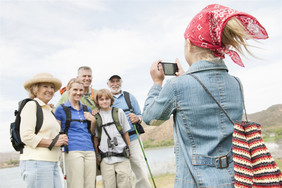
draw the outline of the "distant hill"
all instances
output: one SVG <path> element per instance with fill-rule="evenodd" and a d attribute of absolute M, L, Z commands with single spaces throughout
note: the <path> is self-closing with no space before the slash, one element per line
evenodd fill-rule
<path fill-rule="evenodd" d="M 249 121 L 253 121 L 261 124 L 263 129 L 262 133 L 264 136 L 264 140 L 265 142 L 268 138 L 270 142 L 279 140 L 279 145 L 282 145 L 282 104 L 278 104 L 270 107 L 263 111 L 251 114 L 248 114 Z M 157 146 L 164 146 L 173 145 L 173 121 L 171 117 L 169 120 L 165 122 L 160 126 L 148 126 L 144 123 L 142 123 L 146 133 L 141 135 L 143 143 L 145 148 Z M 0 168 L 10 167 L 13 166 L 18 166 L 17 161 L 19 158 L 19 152 L 10 152 L 8 153 L 0 153 Z M 281 157 L 281 154 L 277 155 Z"/>
<path fill-rule="evenodd" d="M 169 120 L 165 122 L 160 126 L 155 127 L 153 126 L 148 126 L 144 123 L 142 124 L 144 128 L 146 133 L 141 135 L 145 148 L 150 147 L 155 144 L 158 146 L 162 146 L 161 142 L 165 142 L 173 140 L 173 121 L 171 117 Z M 263 111 L 251 114 L 248 114 L 248 120 L 251 121 L 256 122 L 261 124 L 264 131 L 263 130 L 263 134 L 265 133 L 270 134 L 269 129 L 273 130 L 270 132 L 272 132 L 278 128 L 282 128 L 282 104 L 278 104 L 270 107 Z M 282 136 L 279 137 L 282 139 Z"/>
<path fill-rule="evenodd" d="M 251 114 L 248 114 L 248 117 L 249 121 L 259 122 L 262 126 L 262 127 L 271 126 L 277 126 L 282 127 L 282 104 L 278 104 L 270 107 L 263 111 Z"/>

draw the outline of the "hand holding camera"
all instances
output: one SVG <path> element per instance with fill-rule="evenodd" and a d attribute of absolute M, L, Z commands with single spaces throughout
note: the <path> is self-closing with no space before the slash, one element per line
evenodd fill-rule
<path fill-rule="evenodd" d="M 164 79 L 165 74 L 167 76 L 179 76 L 185 73 L 178 59 L 176 59 L 175 63 L 161 62 L 163 61 L 159 60 L 153 63 L 151 67 L 150 72 L 152 79 L 154 83 L 162 86 L 162 83 Z"/>

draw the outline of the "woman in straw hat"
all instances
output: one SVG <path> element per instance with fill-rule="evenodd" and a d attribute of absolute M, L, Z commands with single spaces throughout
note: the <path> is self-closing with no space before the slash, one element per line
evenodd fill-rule
<path fill-rule="evenodd" d="M 151 76 L 154 83 L 145 102 L 143 114 L 143 119 L 145 123 L 154 125 L 167 120 L 173 114 L 174 124 L 176 164 L 176 168 L 175 187 L 191 188 L 194 187 L 234 187 L 234 163 L 232 157 L 232 141 L 233 125 L 212 98 L 203 88 L 197 80 L 197 78 L 201 81 L 225 110 L 233 121 L 242 120 L 243 108 L 243 104 L 239 81 L 229 74 L 226 66 L 223 60 L 226 53 L 230 56 L 233 62 L 243 67 L 244 66 L 237 52 L 241 53 L 243 46 L 249 53 L 245 39 L 264 39 L 268 38 L 267 32 L 253 16 L 218 4 L 213 4 L 206 7 L 192 19 L 184 34 L 185 40 L 185 59 L 190 66 L 189 70 L 185 73 L 177 59 L 176 61 L 179 71 L 176 78 L 169 79 L 162 88 L 164 77 L 161 61 L 156 61 L 151 67 Z"/>
<path fill-rule="evenodd" d="M 50 74 L 46 73 L 41 73 L 28 80 L 24 84 L 24 88 L 29 92 L 29 96 L 35 100 L 27 103 L 24 107 L 21 113 L 21 122 L 20 126 L 21 140 L 26 144 L 20 157 L 20 164 L 21 174 L 28 187 L 36 187 L 45 188 L 55 187 L 57 188 L 62 186 L 58 162 L 60 158 L 60 146 L 68 144 L 68 137 L 64 134 L 58 135 L 61 129 L 60 126 L 52 112 L 52 108 L 48 104 L 54 95 L 54 93 L 60 89 L 61 85 L 61 81 Z M 43 113 L 43 124 L 38 134 L 35 134 L 36 120 L 36 102 L 38 102 L 42 109 Z"/>

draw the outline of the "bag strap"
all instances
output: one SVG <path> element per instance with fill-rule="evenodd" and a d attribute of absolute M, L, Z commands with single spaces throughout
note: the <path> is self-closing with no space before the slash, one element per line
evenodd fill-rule
<path fill-rule="evenodd" d="M 24 106 L 30 101 L 34 101 L 36 105 L 36 119 L 35 134 L 39 134 L 38 133 L 40 130 L 42 126 L 43 122 L 43 113 L 42 109 L 40 105 L 36 100 L 29 98 L 22 100 L 20 104 L 19 111 L 18 110 L 17 114 L 21 114 L 21 112 Z M 20 117 L 21 116 L 17 117 L 20 118 Z"/>
<path fill-rule="evenodd" d="M 90 134 L 92 135 L 91 130 L 91 122 L 87 120 L 86 119 L 87 125 L 87 127 Z M 88 109 L 88 107 L 86 105 L 82 104 L 83 111 L 85 112 L 89 112 Z"/>
<path fill-rule="evenodd" d="M 111 138 L 105 128 L 105 127 L 110 125 L 115 124 L 116 127 L 122 138 L 127 146 L 129 145 L 127 143 L 122 132 L 122 128 L 118 117 L 118 108 L 112 107 L 112 117 L 114 122 L 106 123 L 108 124 L 103 124 L 102 119 L 100 114 L 98 112 L 95 116 L 96 120 L 96 124 L 98 132 L 99 143 L 98 146 L 100 145 L 100 142 L 102 134 L 102 129 L 103 129 L 110 140 L 111 140 Z"/>
<path fill-rule="evenodd" d="M 225 114 L 231 123 L 234 124 L 233 120 L 232 120 L 226 111 L 214 97 L 211 93 L 201 81 L 196 76 L 192 74 L 187 74 L 189 75 L 196 79 L 204 89 L 211 97 L 216 103 L 219 107 Z"/>
<path fill-rule="evenodd" d="M 209 94 L 219 107 L 225 114 L 231 123 L 234 124 L 233 120 L 230 117 L 226 111 L 215 98 L 211 93 L 206 87 L 198 78 L 198 77 L 193 74 L 189 73 L 191 74 L 187 74 L 189 75 L 196 79 L 208 94 Z M 239 81 L 236 77 L 234 77 L 239 84 L 241 94 L 243 103 L 244 111 L 245 111 L 246 121 L 247 119 L 247 114 L 245 109 L 245 105 L 243 97 L 243 95 L 240 82 Z"/>
<path fill-rule="evenodd" d="M 100 114 L 98 113 L 93 116 L 96 118 L 96 124 L 98 132 L 98 136 L 99 140 L 101 139 L 102 125 L 102 119 Z"/>
<path fill-rule="evenodd" d="M 211 93 L 199 79 L 198 77 L 191 73 L 189 74 L 187 75 L 189 75 L 196 79 L 205 90 L 212 98 L 220 108 L 225 114 L 231 123 L 234 124 L 234 123 L 226 111 L 219 103 L 214 97 Z M 235 78 L 239 85 L 241 96 L 243 104 L 244 111 L 246 120 L 248 122 L 246 110 L 245 105 L 243 92 L 241 83 L 240 82 L 234 75 L 233 77 Z"/>
<path fill-rule="evenodd" d="M 122 110 L 125 112 L 126 111 L 131 111 L 129 112 L 133 113 L 133 109 L 131 104 L 130 97 L 129 93 L 127 91 L 123 91 L 125 100 L 127 104 L 127 107 L 128 105 L 129 109 Z"/>
<path fill-rule="evenodd" d="M 120 109 L 113 107 L 112 108 L 112 117 L 114 121 L 115 125 L 117 129 L 124 141 L 127 146 L 129 145 L 127 143 L 122 132 L 122 127 L 120 123 L 118 115 L 118 110 Z"/>
<path fill-rule="evenodd" d="M 243 89 L 241 88 L 243 88 L 241 83 L 237 77 L 233 76 L 235 78 L 239 85 L 241 96 L 243 104 L 243 105 L 245 116 L 246 121 L 248 122 L 247 114 L 245 106 L 244 96 L 243 93 Z"/>
<path fill-rule="evenodd" d="M 36 114 L 37 118 L 35 130 L 35 134 L 39 134 L 38 133 L 40 130 L 42 126 L 43 122 L 43 112 L 41 107 L 37 101 L 36 100 L 32 100 L 35 101 L 37 107 L 37 111 Z"/>

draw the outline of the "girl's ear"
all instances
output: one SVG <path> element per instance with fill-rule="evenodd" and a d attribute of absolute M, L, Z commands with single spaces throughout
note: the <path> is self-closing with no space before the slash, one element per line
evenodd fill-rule
<path fill-rule="evenodd" d="M 185 47 L 187 48 L 188 52 L 191 52 L 192 48 L 192 44 L 189 39 L 186 39 L 186 42 Z"/>

